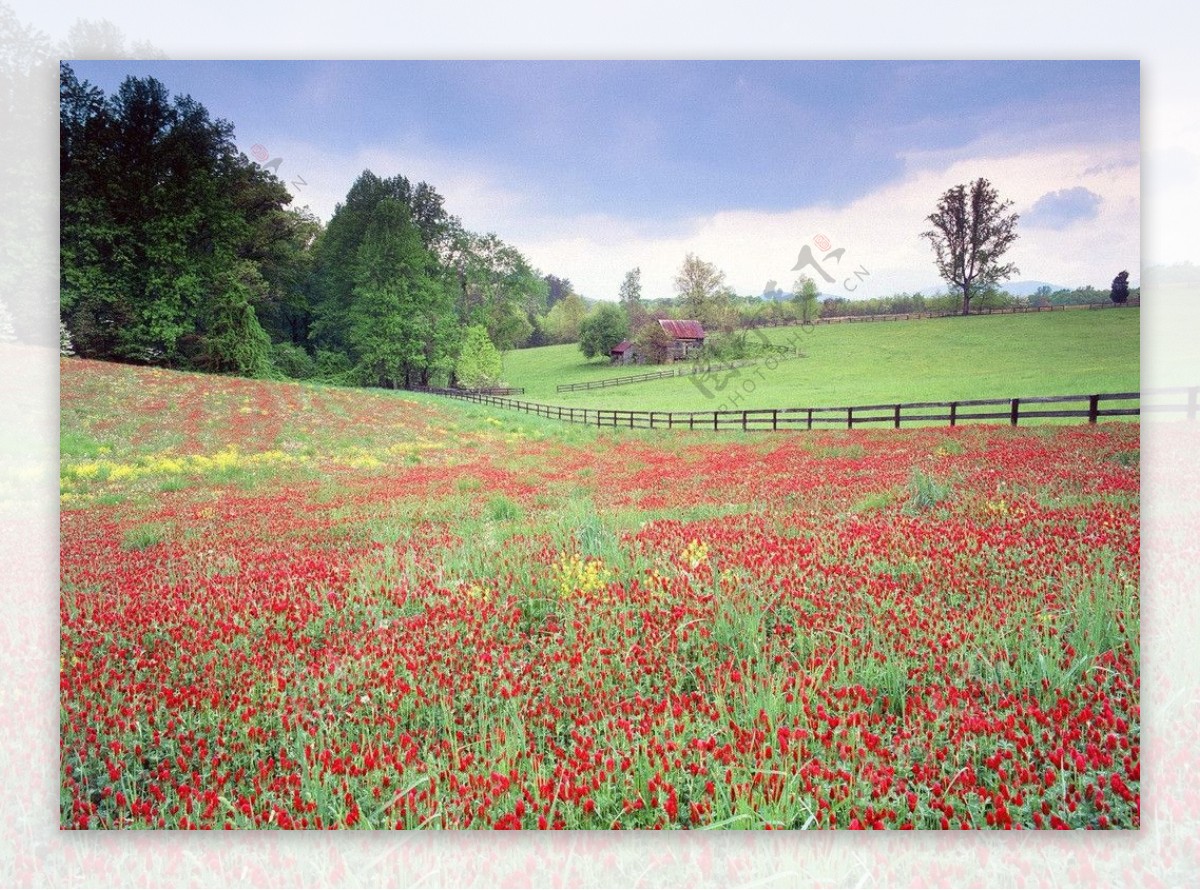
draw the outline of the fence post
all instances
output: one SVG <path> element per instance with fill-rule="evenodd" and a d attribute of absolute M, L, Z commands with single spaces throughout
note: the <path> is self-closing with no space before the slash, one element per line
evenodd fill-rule
<path fill-rule="evenodd" d="M 716 410 L 713 413 L 713 427 L 714 431 L 718 431 L 719 427 L 719 416 Z"/>
<path fill-rule="evenodd" d="M 778 428 L 778 409 L 774 409 L 772 412 L 772 430 L 777 432 Z"/>
<path fill-rule="evenodd" d="M 952 428 L 956 426 L 956 420 L 957 402 L 951 402 L 950 406 L 949 423 Z"/>
<path fill-rule="evenodd" d="M 747 423 L 748 413 L 745 409 L 742 414 L 742 430 L 745 431 L 747 430 Z"/>
<path fill-rule="evenodd" d="M 847 407 L 847 428 L 848 430 L 852 429 L 853 423 L 853 407 Z"/>
<path fill-rule="evenodd" d="M 1196 420 L 1197 406 L 1197 401 L 1198 387 L 1191 387 L 1188 392 L 1187 420 L 1192 421 Z"/>
<path fill-rule="evenodd" d="M 1019 404 L 1020 400 L 1017 397 L 1011 400 L 1010 422 L 1013 427 L 1017 426 L 1019 417 Z"/>
<path fill-rule="evenodd" d="M 810 407 L 807 411 L 807 429 L 811 431 L 813 427 L 813 411 Z"/>
<path fill-rule="evenodd" d="M 694 413 L 689 414 L 689 430 L 694 430 L 694 425 L 695 417 Z"/>
<path fill-rule="evenodd" d="M 1089 405 L 1088 424 L 1094 424 L 1097 422 L 1098 414 L 1099 395 L 1094 394 L 1089 397 Z"/>
<path fill-rule="evenodd" d="M 900 429 L 901 425 L 901 404 L 896 404 L 894 412 L 894 429 Z"/>

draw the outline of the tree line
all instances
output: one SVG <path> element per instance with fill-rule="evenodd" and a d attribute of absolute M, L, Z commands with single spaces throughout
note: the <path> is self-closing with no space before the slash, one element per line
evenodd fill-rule
<path fill-rule="evenodd" d="M 127 78 L 112 96 L 76 76 L 69 63 L 60 66 L 60 281 L 63 348 L 85 357 L 257 376 L 283 376 L 387 387 L 448 381 L 459 369 L 478 379 L 495 374 L 498 352 L 545 338 L 552 306 L 570 296 L 568 282 L 538 273 L 518 250 L 494 235 L 471 232 L 447 208 L 433 185 L 363 171 L 325 226 L 309 210 L 292 208 L 289 191 L 275 175 L 236 150 L 231 123 L 215 119 L 191 96 L 173 96 L 156 78 Z"/>

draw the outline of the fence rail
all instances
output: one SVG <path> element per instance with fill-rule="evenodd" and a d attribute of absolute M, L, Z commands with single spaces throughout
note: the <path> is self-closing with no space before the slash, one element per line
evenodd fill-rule
<path fill-rule="evenodd" d="M 596 426 L 642 429 L 663 429 L 767 431 L 831 428 L 857 428 L 880 424 L 900 430 L 904 423 L 944 423 L 952 428 L 966 421 L 996 421 L 1016 426 L 1023 420 L 1051 418 L 1078 420 L 1093 424 L 1104 418 L 1141 416 L 1143 396 L 1183 396 L 1182 400 L 1146 405 L 1147 412 L 1184 414 L 1188 420 L 1196 420 L 1199 387 L 1181 387 L 1144 393 L 1127 392 L 997 399 L 980 399 L 943 402 L 893 403 L 854 406 L 747 409 L 697 412 L 643 411 L 617 409 L 575 408 L 529 402 L 498 396 L 452 390 L 425 390 L 463 400 L 515 410 L 545 418 Z"/>
<path fill-rule="evenodd" d="M 411 391 L 431 393 L 442 395 L 454 395 L 458 394 L 467 395 L 505 396 L 524 394 L 525 390 L 523 387 L 489 387 L 469 389 L 449 388 L 439 388 L 413 385 L 407 388 Z"/>
<path fill-rule="evenodd" d="M 969 313 L 969 317 L 988 315 L 1018 314 L 1078 310 L 1097 310 L 1131 308 L 1140 308 L 1140 301 L 1131 301 L 1125 304 L 1099 303 L 1036 306 L 1022 306 L 974 309 Z M 810 324 L 841 324 L 953 317 L 962 317 L 961 311 L 923 311 L 917 312 L 868 315 L 847 315 L 813 318 Z M 802 323 L 797 320 L 788 319 L 764 320 L 753 320 L 742 326 L 746 328 L 798 326 Z"/>
<path fill-rule="evenodd" d="M 751 359 L 725 363 L 717 365 L 696 365 L 675 369 L 631 375 L 627 375 L 577 383 L 556 385 L 557 393 L 607 388 L 661 379 L 690 376 L 757 365 L 760 360 Z M 790 349 L 784 347 L 779 350 L 779 358 L 792 357 Z"/>

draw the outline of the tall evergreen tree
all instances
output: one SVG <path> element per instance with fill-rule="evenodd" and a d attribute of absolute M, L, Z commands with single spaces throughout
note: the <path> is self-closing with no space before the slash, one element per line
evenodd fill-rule
<path fill-rule="evenodd" d="M 1128 271 L 1121 271 L 1113 280 L 1110 290 L 1110 298 L 1114 304 L 1123 304 L 1128 302 L 1130 291 L 1128 283 L 1129 274 Z"/>
<path fill-rule="evenodd" d="M 550 310 L 559 302 L 573 292 L 573 288 L 569 279 L 559 277 L 552 274 L 547 274 L 543 279 L 547 286 L 546 309 Z"/>

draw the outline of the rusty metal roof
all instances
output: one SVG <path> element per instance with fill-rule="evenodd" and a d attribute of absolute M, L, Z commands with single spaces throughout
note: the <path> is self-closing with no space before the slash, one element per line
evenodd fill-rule
<path fill-rule="evenodd" d="M 659 323 L 666 332 L 677 339 L 694 339 L 701 340 L 705 339 L 706 334 L 700 322 L 695 320 L 660 319 Z"/>
<path fill-rule="evenodd" d="M 611 353 L 616 353 L 618 352 L 622 353 L 628 350 L 633 344 L 628 340 L 623 340 L 612 348 Z"/>

